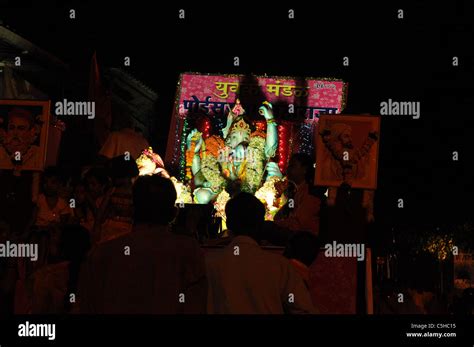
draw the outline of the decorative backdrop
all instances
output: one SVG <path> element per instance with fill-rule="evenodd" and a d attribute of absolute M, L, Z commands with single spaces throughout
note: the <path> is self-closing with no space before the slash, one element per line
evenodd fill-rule
<path fill-rule="evenodd" d="M 347 83 L 337 79 L 323 78 L 302 78 L 274 76 L 260 76 L 183 73 L 180 77 L 177 89 L 174 109 L 170 126 L 165 160 L 167 167 L 178 171 L 178 176 L 181 180 L 185 178 L 185 158 L 186 136 L 193 128 L 197 128 L 206 138 L 214 134 L 221 135 L 221 130 L 225 127 L 227 112 L 235 105 L 235 100 L 239 98 L 249 118 L 258 129 L 265 130 L 265 122 L 259 116 L 257 111 L 262 102 L 266 100 L 272 103 L 276 119 L 278 123 L 279 143 L 277 158 L 280 169 L 284 172 L 289 158 L 292 153 L 301 152 L 312 154 L 314 150 L 313 141 L 313 130 L 320 114 L 340 114 L 345 107 L 347 91 Z"/>

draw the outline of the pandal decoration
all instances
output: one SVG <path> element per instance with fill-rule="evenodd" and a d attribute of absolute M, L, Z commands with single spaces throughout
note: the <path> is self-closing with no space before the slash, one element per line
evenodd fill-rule
<path fill-rule="evenodd" d="M 209 183 L 211 188 L 214 192 L 218 192 L 223 186 L 226 182 L 224 178 L 220 173 L 219 166 L 217 158 L 211 155 L 207 155 L 202 157 L 201 171 L 203 175 Z"/>
<path fill-rule="evenodd" d="M 212 190 L 220 192 L 213 203 L 216 213 L 216 217 L 221 217 L 224 223 L 226 219 L 225 208 L 226 204 L 230 199 L 230 195 L 224 188 L 226 181 L 224 177 L 220 174 L 218 159 L 217 159 L 219 151 L 224 149 L 225 145 L 221 138 L 213 136 L 203 142 L 202 172 L 210 184 Z M 141 176 L 158 174 L 170 178 L 173 183 L 177 193 L 176 204 L 190 204 L 194 202 L 192 192 L 190 185 L 180 181 L 174 176 L 170 177 L 164 167 L 164 163 L 159 155 L 153 152 L 152 147 L 145 149 L 136 161 Z M 279 192 L 278 185 L 285 186 L 286 179 L 273 176 L 268 180 L 255 192 L 255 196 L 265 205 L 266 211 L 265 220 L 273 220 L 275 215 L 278 211 L 286 202 L 286 197 Z M 249 144 L 249 151 L 252 165 L 248 165 L 245 172 L 247 179 L 248 185 L 241 190 L 252 191 L 253 187 L 258 187 L 262 179 L 263 165 L 263 161 L 265 140 L 263 136 L 254 131 Z M 191 147 L 188 152 L 192 150 L 191 154 L 186 153 L 186 166 L 192 166 L 192 155 L 194 155 L 194 147 Z"/>
<path fill-rule="evenodd" d="M 179 181 L 174 177 L 174 176 L 170 178 L 173 183 L 177 193 L 177 197 L 176 204 L 190 204 L 194 201 L 193 200 L 191 192 L 191 188 L 187 185 Z"/>
<path fill-rule="evenodd" d="M 267 180 L 264 184 L 254 195 L 265 205 L 266 211 L 265 220 L 273 220 L 276 214 L 282 206 L 286 203 L 287 199 L 284 195 L 279 193 L 277 187 L 279 184 L 283 184 L 287 180 L 274 176 Z"/>
<path fill-rule="evenodd" d="M 196 141 L 197 143 L 198 138 L 202 135 L 200 132 L 196 132 L 192 137 L 190 147 L 186 152 L 186 180 L 188 181 L 192 179 L 192 164 L 195 153 Z"/>
<path fill-rule="evenodd" d="M 212 136 L 207 139 L 203 143 L 201 151 L 202 155 L 201 164 L 201 171 L 204 177 L 209 183 L 211 189 L 215 192 L 220 191 L 226 183 L 225 178 L 221 175 L 218 158 L 220 152 L 225 150 L 225 143 L 220 137 L 216 136 Z"/>
<path fill-rule="evenodd" d="M 230 192 L 236 190 L 253 194 L 266 205 L 266 219 L 273 220 L 276 213 L 284 204 L 286 200 L 282 195 L 284 189 L 277 189 L 274 184 L 280 184 L 284 181 L 277 175 L 265 178 L 265 170 L 268 163 L 275 155 L 275 151 L 278 146 L 278 126 L 272 114 L 272 106 L 268 101 L 263 102 L 258 112 L 266 120 L 258 121 L 255 128 L 251 127 L 244 116 L 245 111 L 238 98 L 227 116 L 227 125 L 222 131 L 222 136 L 215 135 L 205 138 L 197 128 L 193 129 L 186 137 L 187 145 L 186 156 L 186 182 L 192 181 L 195 173 L 199 179 L 193 181 L 196 185 L 193 194 L 195 203 L 212 203 L 216 211 L 216 216 L 222 218 L 225 222 L 225 206 L 230 197 Z M 200 149 L 196 151 L 198 141 L 203 141 Z M 282 137 L 281 141 L 288 140 Z M 266 130 L 264 125 L 266 121 Z"/>
<path fill-rule="evenodd" d="M 179 167 L 184 167 L 186 171 L 183 177 L 184 183 L 175 178 L 171 177 L 177 193 L 177 203 L 205 203 L 207 198 L 201 198 L 198 202 L 197 187 L 193 192 L 190 186 L 193 176 L 193 162 L 195 158 L 200 160 L 199 170 L 205 181 L 199 188 L 210 191 L 212 195 L 208 202 L 213 203 L 217 215 L 225 222 L 225 206 L 230 197 L 229 191 L 233 189 L 229 185 L 236 183 L 240 184 L 239 190 L 254 194 L 266 206 L 266 220 L 273 220 L 276 213 L 287 202 L 283 193 L 288 181 L 277 176 L 267 177 L 264 183 L 265 166 L 275 154 L 272 143 L 276 146 L 278 142 L 278 134 L 267 136 L 266 132 L 259 126 L 256 131 L 251 132 L 250 126 L 242 116 L 245 112 L 237 98 L 235 107 L 230 111 L 224 137 L 214 135 L 204 139 L 201 133 L 195 129 L 187 136 L 183 134 L 181 146 L 187 141 L 187 148 L 185 158 L 181 159 L 184 163 Z M 150 148 L 143 151 L 142 155 L 136 160 L 141 175 L 150 175 L 159 174 L 169 176 L 160 157 Z M 240 157 L 234 157 L 232 153 L 239 144 L 233 143 L 235 137 L 227 138 L 235 134 L 242 137 L 241 143 L 248 141 L 245 151 L 245 158 L 239 163 Z M 271 103 L 263 102 L 264 108 L 260 108 L 259 113 L 266 117 L 267 127 L 277 125 L 273 118 L 267 115 L 271 110 Z M 196 147 L 198 141 L 203 141 L 197 154 Z"/>
<path fill-rule="evenodd" d="M 250 159 L 245 171 L 246 181 L 244 186 L 242 190 L 249 192 L 255 192 L 260 186 L 263 178 L 263 174 L 265 169 L 264 160 L 265 135 L 258 132 L 254 132 L 251 137 L 248 148 L 249 158 Z"/>
<path fill-rule="evenodd" d="M 217 197 L 214 203 L 214 207 L 216 211 L 216 216 L 222 218 L 225 222 L 226 218 L 225 209 L 226 203 L 230 200 L 230 196 L 228 192 L 226 190 L 222 190 L 220 194 Z"/>
<path fill-rule="evenodd" d="M 285 185 L 286 179 L 274 176 L 264 183 L 264 185 L 254 194 L 265 206 L 266 211 L 265 218 L 267 220 L 273 220 L 276 214 L 287 201 L 287 199 L 284 195 L 279 193 L 277 187 L 280 184 Z M 226 218 L 225 209 L 226 204 L 230 199 L 229 193 L 224 189 L 219 194 L 213 204 L 216 211 L 216 216 L 222 218 L 225 222 Z"/>

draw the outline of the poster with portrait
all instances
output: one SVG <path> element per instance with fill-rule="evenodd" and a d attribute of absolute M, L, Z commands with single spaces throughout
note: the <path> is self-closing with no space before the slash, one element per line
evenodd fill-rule
<path fill-rule="evenodd" d="M 377 183 L 378 156 L 380 136 L 380 116 L 342 115 L 321 115 L 315 132 L 316 158 L 315 185 L 339 187 L 343 183 L 349 184 L 353 188 L 376 189 Z"/>
<path fill-rule="evenodd" d="M 28 100 L 0 100 L 0 169 L 31 170 L 35 170 L 40 171 L 44 169 L 48 137 L 48 133 L 50 112 L 50 101 Z"/>

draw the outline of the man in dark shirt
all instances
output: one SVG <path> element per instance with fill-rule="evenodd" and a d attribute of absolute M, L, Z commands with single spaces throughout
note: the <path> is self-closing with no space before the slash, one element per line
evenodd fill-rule
<path fill-rule="evenodd" d="M 126 235 L 98 245 L 90 254 L 82 273 L 79 284 L 80 288 L 79 297 L 80 312 L 87 313 L 171 314 L 182 313 L 204 313 L 206 309 L 207 284 L 204 259 L 197 241 L 189 237 L 172 234 L 169 230 L 169 224 L 176 216 L 177 210 L 175 206 L 176 192 L 173 184 L 169 179 L 154 175 L 141 177 L 135 182 L 133 190 L 134 220 L 133 231 Z"/>

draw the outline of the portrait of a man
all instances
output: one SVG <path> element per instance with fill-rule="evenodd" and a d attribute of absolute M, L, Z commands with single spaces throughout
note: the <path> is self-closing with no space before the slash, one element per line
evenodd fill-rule
<path fill-rule="evenodd" d="M 344 183 L 354 188 L 375 189 L 377 184 L 377 171 L 378 147 L 380 128 L 380 118 L 375 116 L 335 116 L 321 115 L 316 132 L 316 171 L 315 184 L 323 186 L 339 186 Z"/>
<path fill-rule="evenodd" d="M 0 169 L 40 170 L 44 170 L 49 119 L 49 101 L 0 100 Z"/>

